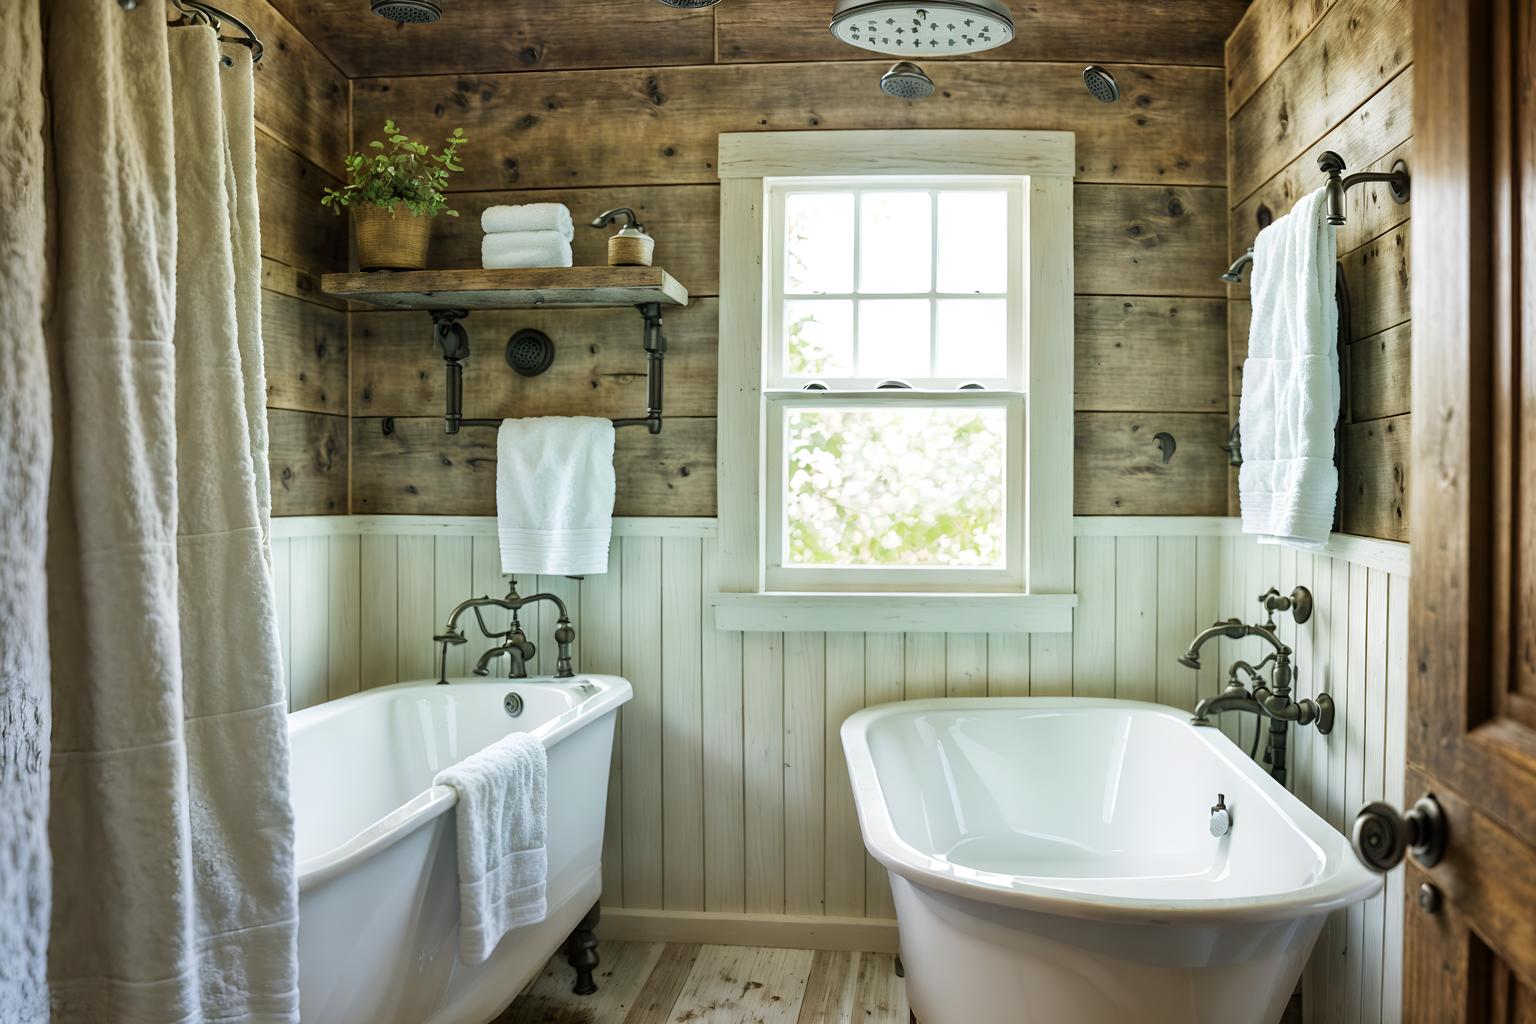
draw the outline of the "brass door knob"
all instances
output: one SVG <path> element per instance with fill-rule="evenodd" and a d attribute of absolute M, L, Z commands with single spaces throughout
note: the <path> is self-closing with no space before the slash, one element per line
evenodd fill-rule
<path fill-rule="evenodd" d="M 1355 819 L 1352 831 L 1352 845 L 1357 855 L 1366 866 L 1378 872 L 1385 872 L 1397 867 L 1408 853 L 1423 867 L 1433 867 L 1441 858 L 1444 851 L 1446 832 L 1444 816 L 1433 796 L 1425 795 L 1405 814 L 1399 813 L 1395 807 L 1383 802 L 1373 802 L 1362 808 Z"/>

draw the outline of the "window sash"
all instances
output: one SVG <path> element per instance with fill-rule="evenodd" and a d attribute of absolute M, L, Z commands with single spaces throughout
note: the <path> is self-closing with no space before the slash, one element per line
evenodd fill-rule
<path fill-rule="evenodd" d="M 1025 593 L 1025 474 L 1025 397 L 1017 393 L 986 391 L 941 392 L 928 390 L 807 392 L 798 390 L 765 392 L 764 580 L 768 591 L 797 592 L 947 591 Z M 785 413 L 792 409 L 892 408 L 901 406 L 943 409 L 964 407 L 1002 409 L 1007 413 L 1004 458 L 1005 544 L 1003 566 L 992 568 L 945 566 L 805 566 L 785 564 L 784 551 L 787 528 L 787 452 L 785 446 Z"/>
<path fill-rule="evenodd" d="M 815 379 L 833 389 L 873 388 L 889 376 L 797 376 L 786 373 L 787 354 L 783 312 L 785 300 L 852 301 L 852 363 L 858 367 L 859 302 L 884 299 L 926 299 L 929 303 L 930 368 L 937 362 L 938 302 L 944 299 L 1004 299 L 1008 302 L 1006 329 L 1007 373 L 1005 377 L 941 377 L 924 375 L 900 378 L 917 387 L 954 388 L 963 383 L 980 383 L 986 387 L 1024 391 L 1028 366 L 1025 338 L 1028 223 L 1025 196 L 1028 178 L 1012 176 L 931 175 L 918 178 L 861 177 L 767 178 L 768 208 L 765 313 L 767 332 L 764 375 L 768 388 L 795 388 Z M 939 193 L 969 191 L 1005 192 L 1007 199 L 1007 290 L 1002 292 L 951 292 L 937 290 L 939 271 Z M 929 288 L 923 291 L 871 293 L 858 291 L 862 268 L 862 198 L 866 193 L 911 192 L 931 195 L 929 241 L 931 265 Z M 853 291 L 845 293 L 786 293 L 788 251 L 785 218 L 785 198 L 793 193 L 844 194 L 853 195 Z"/>

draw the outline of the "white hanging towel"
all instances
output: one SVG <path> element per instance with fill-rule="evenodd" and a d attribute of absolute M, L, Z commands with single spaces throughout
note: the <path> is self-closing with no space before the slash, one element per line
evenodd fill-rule
<path fill-rule="evenodd" d="M 1256 237 L 1251 285 L 1252 313 L 1248 356 L 1244 365 L 1240 420 L 1242 462 L 1238 487 L 1243 531 L 1269 541 L 1315 550 L 1327 544 L 1339 488 L 1334 460 L 1335 428 L 1340 407 L 1340 381 L 1337 346 L 1338 314 L 1335 291 L 1336 229 L 1326 222 L 1324 189 L 1299 199 L 1289 214 L 1275 221 Z"/>
<path fill-rule="evenodd" d="M 569 242 L 574 236 L 574 225 L 570 211 L 564 204 L 550 203 L 499 205 L 488 207 L 481 216 L 482 229 L 486 234 L 497 233 L 554 230 Z"/>
<path fill-rule="evenodd" d="M 483 964 L 510 930 L 544 920 L 547 910 L 547 752 L 541 740 L 527 733 L 514 733 L 437 774 L 433 783 L 455 789 L 458 799 L 455 807 L 460 913 L 460 958 L 468 967 Z"/>
<path fill-rule="evenodd" d="M 607 570 L 616 484 L 613 464 L 614 430 L 611 420 L 591 417 L 542 417 L 504 421 L 498 431 L 496 492 L 499 541 L 503 573 L 566 575 L 602 574 Z"/>

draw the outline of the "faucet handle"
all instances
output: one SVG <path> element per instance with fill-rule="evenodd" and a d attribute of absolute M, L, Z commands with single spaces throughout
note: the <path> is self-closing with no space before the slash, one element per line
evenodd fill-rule
<path fill-rule="evenodd" d="M 1314 609 L 1314 601 L 1310 590 L 1304 586 L 1296 586 L 1288 596 L 1284 596 L 1273 586 L 1257 599 L 1272 621 L 1273 613 L 1290 611 L 1297 624 L 1303 624 L 1309 620 Z"/>

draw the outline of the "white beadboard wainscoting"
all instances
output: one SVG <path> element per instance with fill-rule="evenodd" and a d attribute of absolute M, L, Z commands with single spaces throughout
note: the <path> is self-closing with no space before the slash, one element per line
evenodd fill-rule
<path fill-rule="evenodd" d="M 1257 641 L 1217 641 L 1207 647 L 1199 674 L 1175 663 L 1197 631 L 1220 617 L 1258 618 L 1258 594 L 1305 584 L 1316 596 L 1317 612 L 1305 627 L 1283 618 L 1280 635 L 1296 651 L 1298 697 L 1326 689 L 1339 705 L 1339 725 L 1330 737 L 1292 728 L 1290 787 L 1335 826 L 1346 832 L 1358 807 L 1374 798 L 1401 805 L 1409 566 L 1407 545 L 1341 536 L 1321 555 L 1258 545 L 1226 518 L 1081 517 L 1076 520 L 1076 606 L 1072 633 L 741 633 L 716 630 L 710 602 L 717 566 L 713 519 L 618 519 L 608 573 L 578 581 L 556 576 L 520 580 L 521 594 L 547 589 L 568 603 L 577 630 L 576 657 L 582 671 L 622 674 L 635 685 L 635 698 L 622 712 L 610 784 L 604 885 L 605 931 L 610 937 L 891 949 L 893 908 L 885 873 L 863 852 L 837 730 L 844 718 L 865 705 L 929 696 L 1048 695 L 1116 696 L 1187 707 L 1219 689 L 1232 658 L 1262 658 Z M 503 593 L 493 519 L 380 516 L 274 520 L 273 549 L 284 650 L 294 709 L 381 684 L 436 675 L 434 635 L 466 596 Z M 1384 894 L 1330 922 L 1303 982 L 1308 1020 L 1395 1022 L 1400 1016 L 1402 877 L 1397 870 Z M 553 614 L 548 604 L 523 615 L 543 672 L 553 670 Z M 488 644 L 478 638 L 450 652 L 449 674 L 465 674 Z M 1221 723 L 1245 749 L 1255 736 L 1251 715 Z"/>

